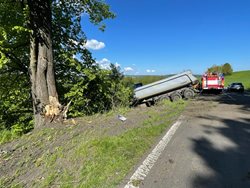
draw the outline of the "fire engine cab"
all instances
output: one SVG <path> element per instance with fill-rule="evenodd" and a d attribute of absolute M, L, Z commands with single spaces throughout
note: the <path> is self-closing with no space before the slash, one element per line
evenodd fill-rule
<path fill-rule="evenodd" d="M 201 80 L 202 84 L 201 86 L 203 91 L 206 90 L 215 90 L 222 91 L 224 88 L 224 75 L 220 73 L 206 73 L 202 76 Z"/>

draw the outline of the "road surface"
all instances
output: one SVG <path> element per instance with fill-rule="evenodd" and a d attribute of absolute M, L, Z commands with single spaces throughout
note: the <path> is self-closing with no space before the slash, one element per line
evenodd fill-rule
<path fill-rule="evenodd" d="M 184 118 L 180 126 L 146 177 L 140 184 L 139 188 L 230 188 L 239 188 L 250 187 L 250 94 L 225 93 L 221 95 L 215 95 L 201 96 L 196 100 L 192 101 L 192 103 L 184 114 Z"/>

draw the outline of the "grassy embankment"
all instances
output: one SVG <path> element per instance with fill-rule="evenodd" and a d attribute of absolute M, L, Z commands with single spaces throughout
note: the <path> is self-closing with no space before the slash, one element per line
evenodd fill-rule
<path fill-rule="evenodd" d="M 79 125 L 65 127 L 65 126 L 53 128 L 48 127 L 41 130 L 34 131 L 29 135 L 25 135 L 7 146 L 12 148 L 11 152 L 0 154 L 0 163 L 2 163 L 0 167 L 0 187 L 74 187 L 106 187 L 108 188 L 117 186 L 151 146 L 155 143 L 158 136 L 165 132 L 169 125 L 175 121 L 183 110 L 186 105 L 186 101 L 181 101 L 174 103 L 167 101 L 163 101 L 162 104 L 152 108 L 132 109 L 138 121 L 134 121 L 128 114 L 124 114 L 134 123 L 125 125 L 117 120 L 115 125 L 110 128 L 96 128 L 95 121 L 96 118 L 78 121 L 82 122 L 86 121 L 90 122 L 94 120 L 87 130 L 80 128 L 88 125 L 77 124 Z M 125 127 L 121 128 L 123 131 L 114 131 L 119 126 L 127 126 L 124 132 Z M 104 116 L 100 120 L 108 118 Z"/>
<path fill-rule="evenodd" d="M 235 82 L 239 82 L 243 83 L 243 84 L 245 88 L 245 89 L 250 90 L 250 70 L 246 71 L 243 71 L 235 72 L 231 75 L 225 77 L 225 86 L 227 86 L 231 83 Z"/>

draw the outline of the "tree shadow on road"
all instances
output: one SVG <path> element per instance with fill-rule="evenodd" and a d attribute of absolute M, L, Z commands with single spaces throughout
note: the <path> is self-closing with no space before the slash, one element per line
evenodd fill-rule
<path fill-rule="evenodd" d="M 204 132 L 207 134 L 217 134 L 225 137 L 228 142 L 232 143 L 233 147 L 220 148 L 213 142 L 204 136 L 200 138 L 191 140 L 193 144 L 193 149 L 202 159 L 205 163 L 208 168 L 212 171 L 211 175 L 204 175 L 198 174 L 193 178 L 192 187 L 203 187 L 201 188 L 222 187 L 239 188 L 250 187 L 250 109 L 250 95 L 243 95 L 233 94 L 229 96 L 226 94 L 216 97 L 216 101 L 223 104 L 238 105 L 240 106 L 236 106 L 245 113 L 249 113 L 249 118 L 241 119 L 227 119 L 222 117 L 214 116 L 199 117 L 204 118 L 211 120 L 216 120 L 224 126 L 213 127 L 209 125 L 203 125 L 206 129 Z M 210 99 L 205 97 L 205 100 L 212 100 Z"/>
<path fill-rule="evenodd" d="M 198 97 L 198 100 L 205 101 L 217 102 L 221 104 L 228 104 L 235 105 L 239 105 L 241 110 L 244 110 L 249 112 L 250 114 L 250 92 L 238 93 L 229 92 L 225 92 L 221 94 L 203 94 Z"/>

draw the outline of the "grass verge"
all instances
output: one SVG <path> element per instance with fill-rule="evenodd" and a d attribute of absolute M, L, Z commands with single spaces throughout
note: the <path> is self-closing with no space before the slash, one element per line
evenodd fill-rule
<path fill-rule="evenodd" d="M 186 101 L 181 101 L 174 103 L 164 101 L 160 106 L 154 107 L 147 111 L 149 118 L 141 121 L 137 127 L 128 130 L 117 135 L 111 136 L 106 135 L 95 137 L 88 135 L 79 135 L 75 136 L 68 142 L 58 147 L 52 148 L 47 148 L 47 150 L 42 152 L 33 162 L 26 161 L 28 167 L 33 166 L 33 168 L 42 173 L 36 176 L 31 176 L 29 180 L 20 181 L 20 179 L 27 177 L 27 174 L 33 172 L 28 169 L 19 169 L 20 171 L 11 177 L 5 177 L 0 179 L 0 186 L 13 186 L 52 187 L 85 187 L 83 188 L 101 187 L 108 188 L 117 186 L 123 180 L 134 165 L 140 161 L 142 157 L 156 141 L 156 140 L 177 118 L 183 110 L 186 105 Z M 46 138 L 50 137 L 50 133 L 46 133 Z"/>
<path fill-rule="evenodd" d="M 246 90 L 250 90 L 250 70 L 246 71 L 233 72 L 232 75 L 229 75 L 225 77 L 225 86 L 227 86 L 231 83 L 236 82 L 242 82 L 245 87 Z"/>
<path fill-rule="evenodd" d="M 17 134 L 11 130 L 4 130 L 0 131 L 0 145 L 5 143 L 8 142 L 9 142 L 20 137 L 21 136 Z"/>

